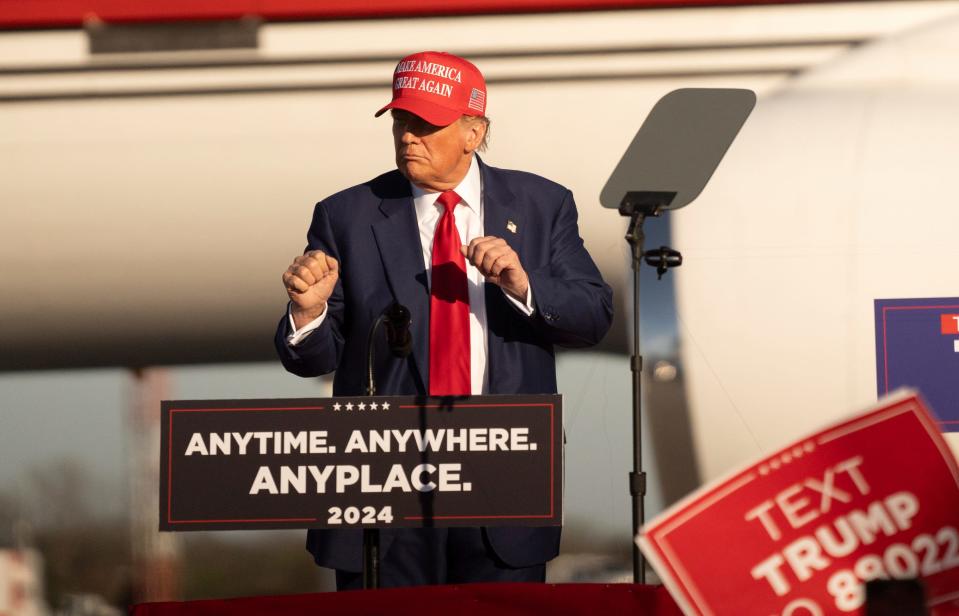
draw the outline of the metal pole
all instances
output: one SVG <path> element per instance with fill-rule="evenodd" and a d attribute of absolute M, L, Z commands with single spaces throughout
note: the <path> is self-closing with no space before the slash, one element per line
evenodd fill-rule
<path fill-rule="evenodd" d="M 633 211 L 626 237 L 632 249 L 633 289 L 633 353 L 631 357 L 632 386 L 633 458 L 633 470 L 629 475 L 630 492 L 632 499 L 632 537 L 635 538 L 644 522 L 644 501 L 646 490 L 646 476 L 643 470 L 642 453 L 642 394 L 641 385 L 643 366 L 640 343 L 640 274 L 643 261 L 644 243 L 643 225 L 646 215 L 643 211 Z M 634 540 L 632 544 L 633 576 L 634 583 L 645 583 L 645 559 Z"/>
<path fill-rule="evenodd" d="M 368 529 L 363 529 L 363 564 L 362 577 L 364 589 L 378 589 L 380 585 L 380 558 L 379 554 L 380 536 L 379 529 Z M 366 392 L 368 396 L 376 396 L 376 391 L 374 372 L 374 349 L 376 332 L 387 319 L 382 313 L 372 325 L 368 335 L 367 360 L 367 385 Z"/>
<path fill-rule="evenodd" d="M 380 533 L 379 529 L 363 529 L 363 548 L 364 552 L 363 571 L 363 589 L 378 589 L 380 586 L 380 569 L 379 546 Z"/>

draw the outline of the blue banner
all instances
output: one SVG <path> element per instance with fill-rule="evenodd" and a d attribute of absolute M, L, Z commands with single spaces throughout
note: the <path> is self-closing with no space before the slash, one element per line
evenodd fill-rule
<path fill-rule="evenodd" d="M 944 432 L 959 431 L 959 298 L 949 298 L 877 299 L 875 305 L 876 352 L 878 394 L 882 396 L 901 386 L 916 387 L 927 401 Z"/>

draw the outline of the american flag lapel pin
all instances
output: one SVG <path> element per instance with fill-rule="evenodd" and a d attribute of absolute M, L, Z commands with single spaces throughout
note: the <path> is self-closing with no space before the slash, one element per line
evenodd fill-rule
<path fill-rule="evenodd" d="M 511 220 L 508 220 L 506 226 L 507 230 L 514 234 L 518 233 L 517 232 L 517 226 L 515 222 Z"/>

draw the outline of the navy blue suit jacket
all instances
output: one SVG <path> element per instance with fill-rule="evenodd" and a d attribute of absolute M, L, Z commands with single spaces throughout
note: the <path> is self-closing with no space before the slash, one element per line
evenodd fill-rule
<path fill-rule="evenodd" d="M 340 396 L 365 394 L 367 334 L 372 322 L 394 300 L 410 308 L 413 352 L 407 359 L 392 358 L 383 339 L 376 350 L 376 385 L 378 394 L 426 395 L 429 376 L 429 289 L 410 183 L 396 170 L 338 193 L 317 204 L 308 234 L 308 250 L 321 250 L 340 261 L 340 278 L 328 303 L 328 315 L 321 326 L 293 349 L 285 343 L 291 329 L 286 315 L 279 322 L 275 343 L 284 367 L 299 376 L 312 377 L 335 371 L 333 393 Z M 485 235 L 499 236 L 512 245 L 529 276 L 535 311 L 529 318 L 512 306 L 497 285 L 485 283 L 488 330 L 488 377 L 490 394 L 557 393 L 553 346 L 586 347 L 601 341 L 612 320 L 612 292 L 585 249 L 577 227 L 577 211 L 570 190 L 533 174 L 490 167 L 480 161 Z M 487 537 L 498 557 L 511 566 L 524 567 L 542 563 L 558 555 L 560 528 L 509 528 L 487 528 Z M 354 571 L 362 570 L 361 530 L 309 531 L 307 546 L 319 565 Z M 388 550 L 392 532 L 385 530 L 381 538 L 381 552 Z M 515 224 L 515 234 L 507 229 L 508 220 Z"/>

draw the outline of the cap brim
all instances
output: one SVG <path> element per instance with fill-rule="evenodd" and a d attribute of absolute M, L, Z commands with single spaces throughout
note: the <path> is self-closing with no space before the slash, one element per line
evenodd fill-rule
<path fill-rule="evenodd" d="M 402 97 L 392 101 L 375 113 L 375 117 L 378 117 L 390 109 L 399 109 L 407 111 L 416 115 L 432 125 L 439 126 L 448 126 L 460 118 L 463 114 L 459 111 L 450 109 L 419 99 Z"/>

